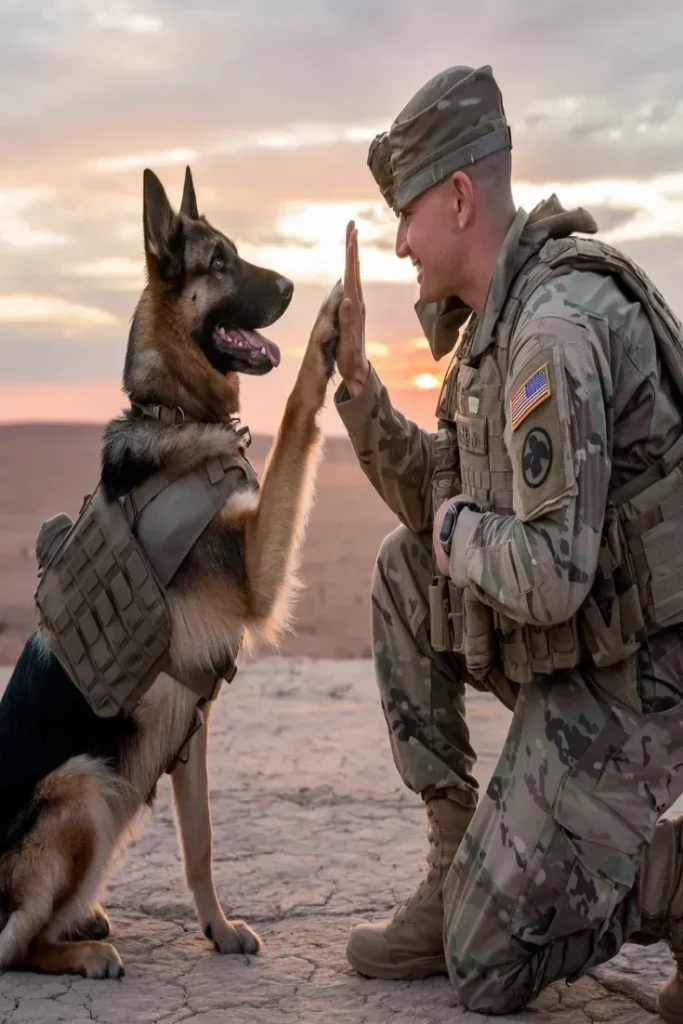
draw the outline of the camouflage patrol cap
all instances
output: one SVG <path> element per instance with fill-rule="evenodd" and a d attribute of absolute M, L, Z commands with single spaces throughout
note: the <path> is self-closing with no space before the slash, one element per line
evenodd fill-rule
<path fill-rule="evenodd" d="M 388 131 L 376 136 L 369 149 L 368 164 L 386 202 L 398 214 L 417 196 L 455 172 L 497 151 L 511 148 L 511 134 L 505 116 L 501 92 L 493 76 L 491 67 L 487 65 L 476 69 L 465 66 L 454 66 L 439 73 L 421 88 L 398 115 Z"/>

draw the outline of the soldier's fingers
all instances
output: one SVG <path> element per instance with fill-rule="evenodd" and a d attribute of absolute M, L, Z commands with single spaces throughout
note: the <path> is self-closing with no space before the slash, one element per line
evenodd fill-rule
<path fill-rule="evenodd" d="M 358 237 L 358 231 L 354 227 L 353 236 L 354 255 L 355 267 L 355 272 L 358 295 L 361 302 L 363 298 L 360 265 Z"/>
<path fill-rule="evenodd" d="M 344 296 L 349 297 L 353 295 L 355 291 L 355 285 L 354 278 L 355 276 L 351 241 L 346 245 L 346 254 L 343 287 L 344 285 Z"/>
<path fill-rule="evenodd" d="M 352 219 L 347 223 L 346 230 L 346 235 L 345 242 L 346 248 L 350 243 L 351 237 L 351 233 L 355 227 L 355 223 Z"/>
<path fill-rule="evenodd" d="M 339 320 L 342 337 L 346 343 L 350 345 L 354 348 L 362 347 L 362 339 L 363 335 L 362 326 L 362 322 L 359 320 L 357 304 L 351 299 L 345 298 L 340 305 L 339 312 Z"/>
<path fill-rule="evenodd" d="M 351 220 L 347 223 L 345 245 L 345 264 L 344 287 L 346 292 L 347 287 L 350 283 L 351 265 L 351 258 L 350 247 L 352 243 L 352 236 L 355 226 L 355 222 Z"/>
<path fill-rule="evenodd" d="M 356 296 L 360 310 L 363 300 L 361 279 L 358 240 L 358 233 L 356 228 L 352 232 L 350 245 L 352 252 L 351 254 L 353 263 L 353 276 Z"/>
<path fill-rule="evenodd" d="M 347 248 L 347 255 L 344 282 L 344 294 L 353 300 L 360 307 L 360 300 L 357 277 L 353 242 L 352 240 Z"/>

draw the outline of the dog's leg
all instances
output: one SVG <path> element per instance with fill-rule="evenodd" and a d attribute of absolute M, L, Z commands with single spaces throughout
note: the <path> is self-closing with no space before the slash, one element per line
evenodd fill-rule
<path fill-rule="evenodd" d="M 307 516 L 320 439 L 318 415 L 324 403 L 326 388 L 333 371 L 339 332 L 338 316 L 342 293 L 342 283 L 338 283 L 323 304 L 314 325 L 294 387 L 288 400 L 281 425 L 266 468 L 257 509 L 245 518 L 246 562 L 250 609 L 257 618 L 268 619 L 280 602 L 296 556 Z"/>
<path fill-rule="evenodd" d="M 261 945 L 259 937 L 242 921 L 228 921 L 219 904 L 215 890 L 212 869 L 212 833 L 210 813 L 207 756 L 209 703 L 204 708 L 205 723 L 189 742 L 187 762 L 176 764 L 171 776 L 176 814 L 183 852 L 187 883 L 194 897 L 200 925 L 207 939 L 212 942 L 218 951 L 225 954 L 257 953 Z"/>
<path fill-rule="evenodd" d="M 60 943 L 57 938 L 85 919 L 97 891 L 121 826 L 117 779 L 98 762 L 78 756 L 42 780 L 35 797 L 36 806 L 42 807 L 36 822 L 15 853 L 7 856 L 5 866 L 6 889 L 3 895 L 14 908 L 0 933 L 0 971 L 9 968 L 70 971 L 92 977 L 119 977 L 123 970 L 117 951 L 109 943 L 86 942 Z"/>

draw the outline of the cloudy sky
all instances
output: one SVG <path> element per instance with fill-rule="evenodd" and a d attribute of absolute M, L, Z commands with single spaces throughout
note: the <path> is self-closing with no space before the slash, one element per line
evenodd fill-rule
<path fill-rule="evenodd" d="M 154 168 L 179 203 L 185 163 L 192 164 L 201 210 L 235 240 L 244 257 L 278 269 L 295 280 L 295 297 L 285 318 L 268 332 L 283 347 L 283 364 L 266 378 L 244 379 L 244 418 L 256 431 L 275 428 L 318 304 L 343 268 L 343 231 L 350 215 L 359 222 L 371 358 L 401 409 L 430 426 L 443 364 L 434 364 L 411 308 L 417 293 L 411 269 L 393 255 L 394 218 L 383 206 L 366 165 L 368 144 L 426 79 L 450 64 L 491 64 L 502 88 L 513 133 L 515 198 L 526 209 L 553 190 L 567 206 L 582 203 L 594 212 L 604 237 L 637 258 L 683 316 L 683 4 L 678 0 L 572 0 L 240 0 L 0 0 L 0 420 L 103 420 L 122 408 L 119 382 L 130 318 L 142 285 L 141 186 L 144 166 Z M 325 426 L 339 432 L 338 416 L 329 409 Z"/>

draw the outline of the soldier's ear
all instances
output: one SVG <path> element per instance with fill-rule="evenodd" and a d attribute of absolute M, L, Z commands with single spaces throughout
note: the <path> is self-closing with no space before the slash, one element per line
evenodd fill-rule
<path fill-rule="evenodd" d="M 179 219 L 171 206 L 161 181 L 151 170 L 145 169 L 143 179 L 143 224 L 145 253 L 161 264 L 167 260 L 171 254 L 172 242 L 179 229 Z"/>
<path fill-rule="evenodd" d="M 197 201 L 191 171 L 187 165 L 185 177 L 183 195 L 180 210 L 180 212 L 189 218 L 195 220 L 199 219 L 199 214 Z"/>

